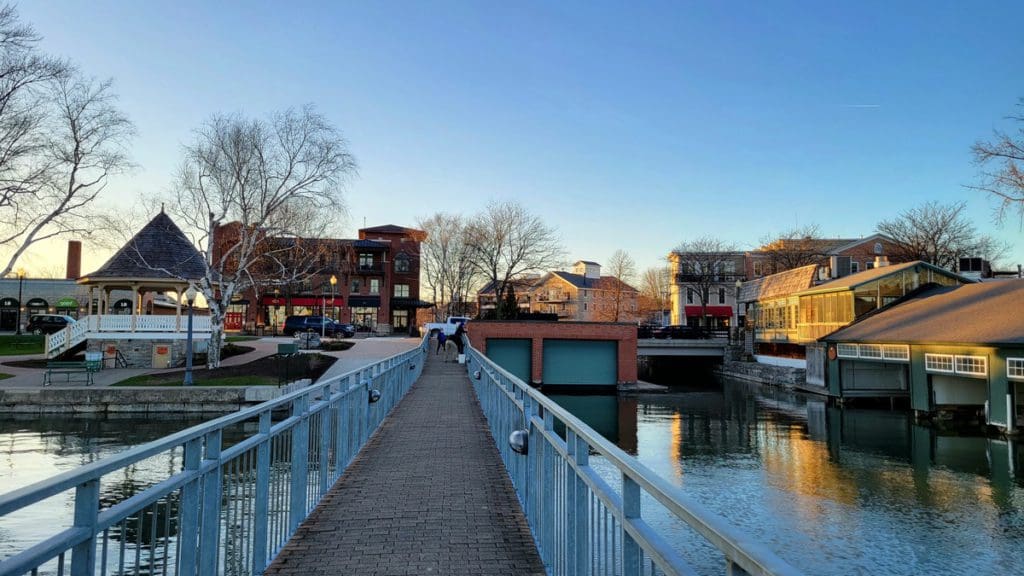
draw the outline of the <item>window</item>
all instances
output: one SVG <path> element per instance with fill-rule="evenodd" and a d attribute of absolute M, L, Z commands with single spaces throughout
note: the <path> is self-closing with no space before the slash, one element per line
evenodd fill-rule
<path fill-rule="evenodd" d="M 725 289 L 723 288 L 719 288 L 718 296 L 719 302 L 719 304 L 725 304 Z"/>
<path fill-rule="evenodd" d="M 888 360 L 909 361 L 910 357 L 909 352 L 909 346 L 903 345 L 882 345 L 884 359 Z"/>
<path fill-rule="evenodd" d="M 360 281 L 361 280 L 355 279 L 352 280 L 351 288 L 350 292 L 355 294 L 359 293 L 361 288 Z"/>
<path fill-rule="evenodd" d="M 394 297 L 401 298 L 409 298 L 409 284 L 394 284 Z"/>
<path fill-rule="evenodd" d="M 873 269 L 874 267 L 874 263 L 872 262 L 866 262 L 865 265 L 865 269 L 868 270 Z"/>
<path fill-rule="evenodd" d="M 762 263 L 759 261 L 753 261 L 753 275 L 756 277 L 762 276 L 763 272 Z"/>
<path fill-rule="evenodd" d="M 582 296 L 585 300 L 588 297 L 587 290 L 585 289 L 583 290 L 582 291 Z"/>
<path fill-rule="evenodd" d="M 692 305 L 693 301 L 693 295 L 694 297 L 693 289 L 689 288 L 687 288 L 687 303 Z"/>
<path fill-rule="evenodd" d="M 953 355 L 943 354 L 925 354 L 925 363 L 926 371 L 945 373 L 954 373 L 954 359 Z"/>
<path fill-rule="evenodd" d="M 883 357 L 881 345 L 869 344 L 861 344 L 859 347 L 859 356 L 862 358 L 871 358 L 880 359 Z"/>
<path fill-rule="evenodd" d="M 410 265 L 409 258 L 404 254 L 400 254 L 395 257 L 394 264 L 394 271 L 397 273 L 408 273 L 410 270 Z"/>
<path fill-rule="evenodd" d="M 843 358 L 858 358 L 858 346 L 854 344 L 841 343 L 837 345 L 837 353 L 838 357 Z"/>
<path fill-rule="evenodd" d="M 358 264 L 360 268 L 373 268 L 373 254 L 369 253 L 360 253 L 359 256 L 359 264 Z"/>
<path fill-rule="evenodd" d="M 873 247 L 875 255 L 881 255 L 883 252 L 883 247 L 881 243 L 876 242 Z"/>
<path fill-rule="evenodd" d="M 393 310 L 393 327 L 395 330 L 404 329 L 408 329 L 409 314 L 408 310 Z"/>
<path fill-rule="evenodd" d="M 955 357 L 955 369 L 956 373 L 961 374 L 979 376 L 983 376 L 987 375 L 987 358 L 982 356 L 958 356 Z"/>
<path fill-rule="evenodd" d="M 583 306 L 583 310 L 586 311 L 588 310 L 588 303 L 584 302 Z"/>
<path fill-rule="evenodd" d="M 379 279 L 374 278 L 370 279 L 369 288 L 369 294 L 379 294 L 380 283 Z"/>
<path fill-rule="evenodd" d="M 1008 378 L 1018 380 L 1024 380 L 1024 358 L 1007 358 L 1007 374 Z"/>
<path fill-rule="evenodd" d="M 851 261 L 850 266 L 851 275 L 856 273 L 859 272 L 859 262 L 855 261 Z"/>

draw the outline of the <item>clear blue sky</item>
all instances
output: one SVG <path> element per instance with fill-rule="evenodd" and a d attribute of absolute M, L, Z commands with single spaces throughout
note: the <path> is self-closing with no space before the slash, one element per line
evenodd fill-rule
<path fill-rule="evenodd" d="M 474 212 L 492 199 L 518 199 L 559 229 L 571 258 L 604 261 L 619 247 L 631 253 L 641 267 L 653 265 L 679 242 L 709 233 L 748 249 L 762 238 L 798 224 L 819 223 L 825 235 L 855 237 L 871 234 L 877 221 L 929 200 L 968 200 L 973 223 L 1014 243 L 1009 262 L 1024 262 L 1023 235 L 1016 221 L 999 230 L 991 221 L 989 199 L 963 188 L 976 178 L 968 147 L 1002 125 L 1024 90 L 1024 3 L 1018 1 L 968 2 L 932 0 L 927 2 L 700 2 L 630 3 L 366 2 L 356 3 L 51 1 L 20 4 L 20 14 L 44 36 L 44 49 L 71 58 L 92 76 L 113 77 L 124 108 L 139 127 L 133 157 L 141 168 L 112 185 L 109 200 L 168 188 L 183 144 L 210 113 L 239 111 L 254 115 L 311 101 L 344 132 L 362 168 L 346 194 L 351 217 L 339 236 L 350 236 L 363 223 L 408 225 L 436 211 Z"/>

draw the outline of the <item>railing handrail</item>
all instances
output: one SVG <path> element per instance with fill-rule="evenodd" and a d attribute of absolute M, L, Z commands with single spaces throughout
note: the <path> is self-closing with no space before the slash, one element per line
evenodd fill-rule
<path fill-rule="evenodd" d="M 365 366 L 331 378 L 324 382 L 314 384 L 247 408 L 191 427 L 145 444 L 130 448 L 124 451 L 9 492 L 0 494 L 0 517 L 12 511 L 27 506 L 91 480 L 101 477 L 105 474 L 181 445 L 187 441 L 201 438 L 211 431 L 250 419 L 269 409 L 281 407 L 300 397 L 329 387 L 366 369 Z M 376 365 L 415 353 L 418 347 L 374 362 L 370 366 Z M 359 387 L 364 383 L 358 382 L 343 392 Z"/>
<path fill-rule="evenodd" d="M 801 573 L 761 543 L 752 541 L 749 536 L 735 528 L 724 518 L 695 502 L 676 487 L 602 436 L 561 406 L 498 365 L 470 345 L 469 347 L 488 368 L 497 372 L 548 413 L 561 422 L 578 437 L 602 454 L 607 461 L 638 484 L 649 494 L 709 541 L 750 574 L 796 575 Z M 520 404 L 513 393 L 510 398 Z"/>

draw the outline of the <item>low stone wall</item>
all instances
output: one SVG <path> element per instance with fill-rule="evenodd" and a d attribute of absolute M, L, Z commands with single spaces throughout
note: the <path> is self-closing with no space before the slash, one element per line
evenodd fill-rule
<path fill-rule="evenodd" d="M 0 389 L 0 413 L 163 413 L 227 413 L 274 398 L 294 388 L 308 385 L 310 381 L 306 380 L 283 387 L 262 386 L 256 387 L 213 387 L 165 388 L 143 387 L 87 388 L 78 387 L 70 388 L 16 388 Z"/>
<path fill-rule="evenodd" d="M 715 370 L 718 374 L 729 377 L 775 386 L 779 386 L 789 389 L 805 386 L 806 374 L 806 369 L 770 365 L 761 363 L 726 360 Z"/>

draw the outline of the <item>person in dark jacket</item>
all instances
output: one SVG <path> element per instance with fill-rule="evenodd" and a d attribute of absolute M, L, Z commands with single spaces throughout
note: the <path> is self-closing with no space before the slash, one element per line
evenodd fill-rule
<path fill-rule="evenodd" d="M 437 335 L 437 346 L 435 354 L 439 354 L 440 352 L 444 350 L 445 345 L 447 337 L 443 331 L 439 331 Z"/>
<path fill-rule="evenodd" d="M 464 343 L 463 339 L 465 332 L 464 323 L 459 323 L 459 324 L 451 338 L 454 340 L 460 355 L 464 353 Z"/>

